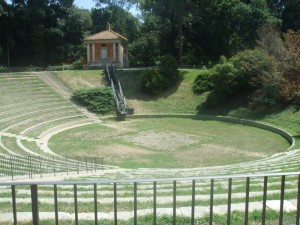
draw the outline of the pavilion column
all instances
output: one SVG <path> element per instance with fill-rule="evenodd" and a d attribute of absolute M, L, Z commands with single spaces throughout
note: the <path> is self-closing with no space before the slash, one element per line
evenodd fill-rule
<path fill-rule="evenodd" d="M 90 61 L 90 44 L 87 44 L 87 62 L 89 65 Z"/>
<path fill-rule="evenodd" d="M 113 62 L 116 62 L 116 43 L 113 43 Z"/>
<path fill-rule="evenodd" d="M 118 45 L 118 60 L 120 64 L 120 66 L 122 66 L 123 60 L 122 48 L 121 43 Z"/>
<path fill-rule="evenodd" d="M 92 44 L 92 62 L 95 63 L 95 44 Z"/>

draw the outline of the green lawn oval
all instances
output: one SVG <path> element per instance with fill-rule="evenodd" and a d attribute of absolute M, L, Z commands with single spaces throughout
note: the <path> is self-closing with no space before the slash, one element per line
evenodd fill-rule
<path fill-rule="evenodd" d="M 190 119 L 170 118 L 164 118 L 154 119 L 149 118 L 145 119 L 129 119 L 123 122 L 105 121 L 101 124 L 93 124 L 64 131 L 52 137 L 49 141 L 49 145 L 50 149 L 59 154 L 68 156 L 99 157 L 104 157 L 105 164 L 114 165 L 126 168 L 187 168 L 209 166 L 215 166 L 252 161 L 270 156 L 276 153 L 284 151 L 289 147 L 289 143 L 281 136 L 272 132 L 248 126 L 215 121 L 206 121 Z"/>

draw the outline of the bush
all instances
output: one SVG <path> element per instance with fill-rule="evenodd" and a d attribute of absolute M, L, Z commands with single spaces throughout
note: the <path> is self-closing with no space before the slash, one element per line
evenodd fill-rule
<path fill-rule="evenodd" d="M 167 79 L 168 83 L 168 87 L 169 87 L 176 83 L 179 79 L 180 78 L 179 75 L 178 67 L 176 59 L 171 55 L 167 55 L 163 57 L 162 58 L 159 68 L 159 71 L 161 75 Z"/>
<path fill-rule="evenodd" d="M 163 57 L 158 70 L 157 69 L 153 69 L 145 71 L 142 78 L 141 82 L 142 90 L 147 93 L 151 94 L 156 95 L 169 88 L 178 82 L 179 78 L 180 78 L 176 60 L 173 56 L 169 55 Z"/>
<path fill-rule="evenodd" d="M 161 75 L 157 69 L 149 69 L 151 70 L 146 70 L 143 74 L 141 82 L 142 90 L 146 93 L 153 94 L 151 95 L 156 95 L 160 93 L 168 87 L 168 82 L 166 78 Z"/>
<path fill-rule="evenodd" d="M 78 60 L 73 62 L 72 65 L 73 69 L 83 69 L 84 64 L 83 66 L 83 60 L 81 59 Z"/>
<path fill-rule="evenodd" d="M 113 111 L 114 107 L 113 95 L 112 92 L 111 88 L 106 87 L 104 88 L 98 88 L 83 90 L 79 90 L 75 91 L 74 95 L 83 105 L 87 106 L 87 107 L 91 112 L 104 114 Z"/>
<path fill-rule="evenodd" d="M 213 89 L 212 74 L 212 70 L 205 70 L 200 74 L 198 75 L 193 84 L 193 92 L 196 94 L 201 94 L 205 92 Z"/>
<path fill-rule="evenodd" d="M 62 66 L 48 66 L 47 69 L 49 71 L 63 71 L 64 69 L 64 67 Z"/>
<path fill-rule="evenodd" d="M 237 70 L 237 78 L 240 88 L 244 90 L 252 90 L 257 87 L 261 86 L 260 77 L 264 76 L 268 74 L 273 74 L 275 71 L 277 66 L 275 62 L 266 52 L 259 49 L 255 49 L 253 50 L 246 50 L 239 53 L 230 59 L 232 63 Z"/>
<path fill-rule="evenodd" d="M 8 72 L 9 71 L 7 67 L 1 66 L 0 67 L 0 73 Z"/>

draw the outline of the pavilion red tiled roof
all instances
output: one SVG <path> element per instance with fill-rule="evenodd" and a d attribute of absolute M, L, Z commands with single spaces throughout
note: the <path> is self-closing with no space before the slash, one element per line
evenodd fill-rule
<path fill-rule="evenodd" d="M 93 41 L 110 40 L 122 40 L 127 41 L 128 39 L 121 35 L 115 32 L 110 29 L 107 29 L 107 30 L 94 34 L 85 38 L 85 41 Z"/>

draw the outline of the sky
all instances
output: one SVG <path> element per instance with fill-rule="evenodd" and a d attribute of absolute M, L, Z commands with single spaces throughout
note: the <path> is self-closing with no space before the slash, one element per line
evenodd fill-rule
<path fill-rule="evenodd" d="M 80 8 L 83 8 L 90 9 L 94 7 L 95 7 L 95 1 L 91 0 L 76 0 L 74 1 L 75 5 L 76 5 Z"/>

